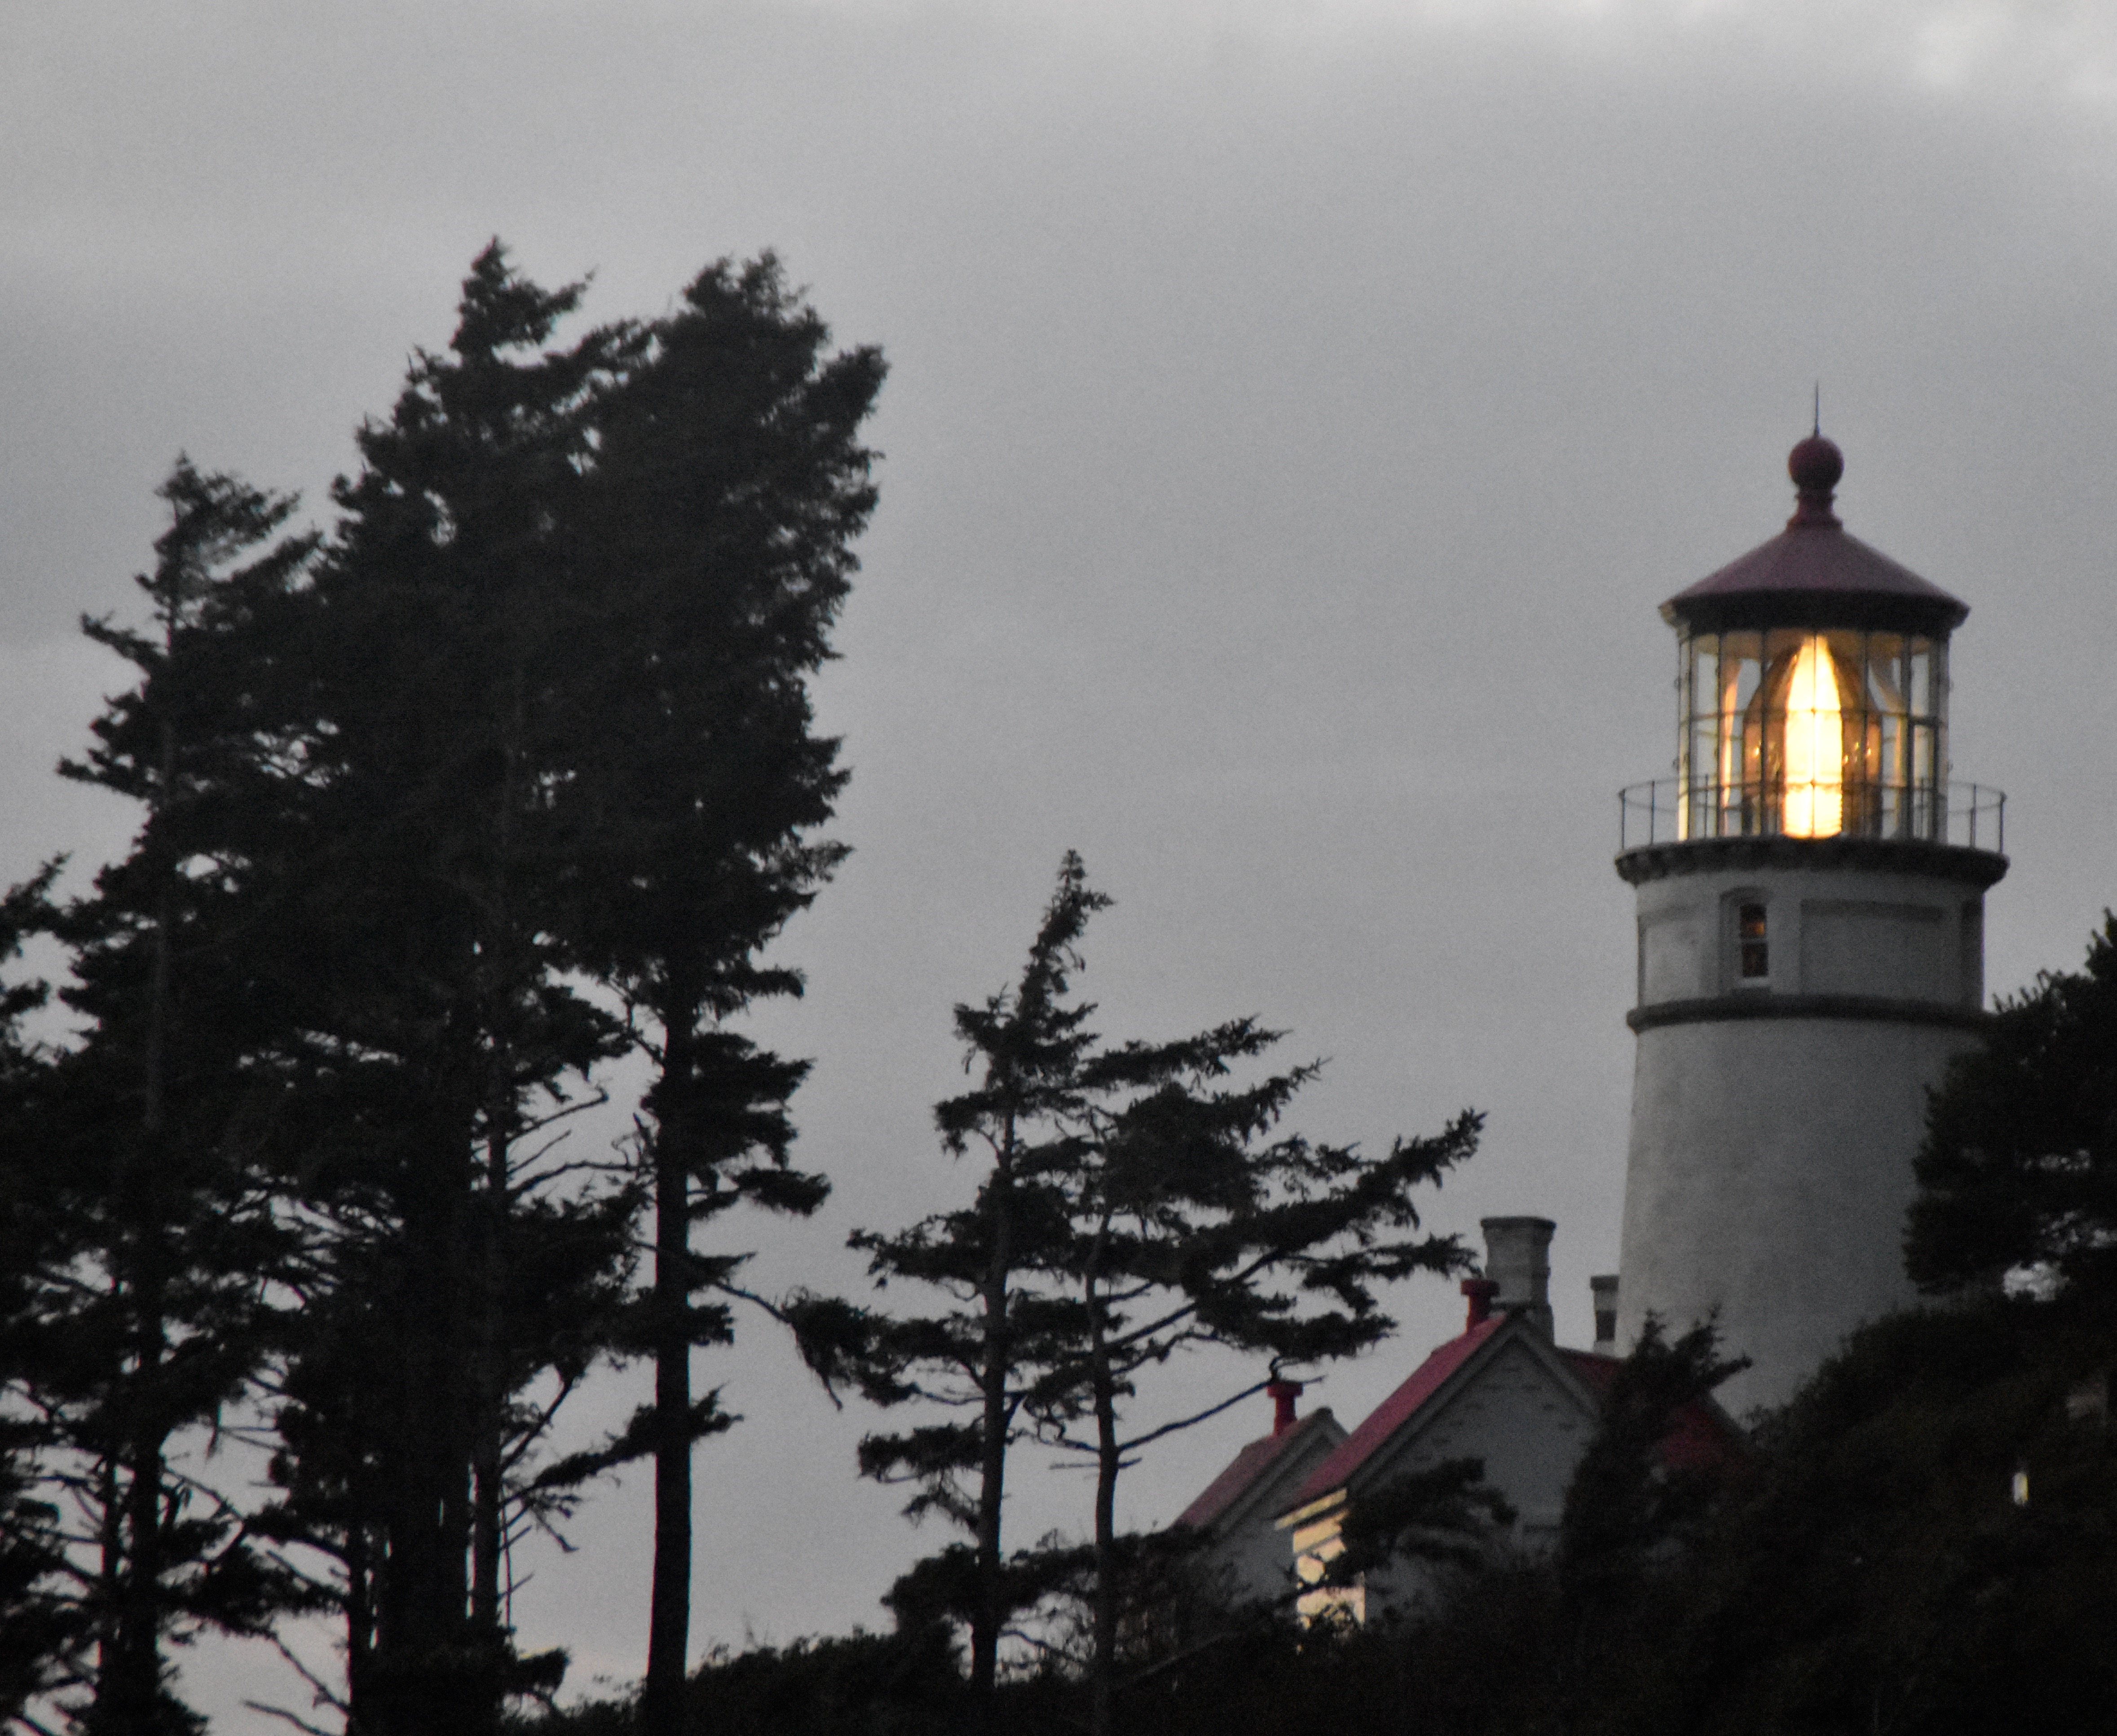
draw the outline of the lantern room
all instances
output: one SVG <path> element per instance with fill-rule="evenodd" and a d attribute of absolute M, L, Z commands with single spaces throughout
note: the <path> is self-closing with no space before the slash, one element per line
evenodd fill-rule
<path fill-rule="evenodd" d="M 1626 792 L 1626 845 L 1738 837 L 1866 838 L 2001 848 L 1998 793 L 1967 786 L 1950 796 L 1948 742 L 1948 637 L 1969 612 L 1958 600 L 1846 533 L 1833 507 L 1844 462 L 1838 446 L 1816 432 L 1793 446 L 1787 466 L 1798 494 L 1796 510 L 1781 534 L 1670 599 L 1661 611 L 1678 635 L 1677 780 Z"/>

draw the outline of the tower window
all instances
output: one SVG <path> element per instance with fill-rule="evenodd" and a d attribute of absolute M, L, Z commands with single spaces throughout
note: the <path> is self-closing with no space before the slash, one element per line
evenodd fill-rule
<path fill-rule="evenodd" d="M 1763 903 L 1743 903 L 1737 907 L 1738 973 L 1742 980 L 1757 980 L 1769 977 L 1767 908 Z"/>

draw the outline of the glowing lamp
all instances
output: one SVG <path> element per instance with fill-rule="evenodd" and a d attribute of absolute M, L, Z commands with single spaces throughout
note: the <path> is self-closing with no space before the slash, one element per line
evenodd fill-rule
<path fill-rule="evenodd" d="M 1842 741 L 1843 709 L 1838 694 L 1836 667 L 1824 636 L 1812 634 L 1804 639 L 1791 667 L 1783 724 L 1785 771 L 1782 818 L 1788 835 L 1810 837 L 1835 835 L 1843 829 L 1844 758 Z"/>

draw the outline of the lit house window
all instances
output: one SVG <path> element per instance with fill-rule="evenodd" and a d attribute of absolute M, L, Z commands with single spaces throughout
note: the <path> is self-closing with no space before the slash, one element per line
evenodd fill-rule
<path fill-rule="evenodd" d="M 1736 928 L 1739 977 L 1745 981 L 1755 981 L 1769 977 L 1769 946 L 1766 906 L 1760 903 L 1746 903 L 1738 906 Z"/>

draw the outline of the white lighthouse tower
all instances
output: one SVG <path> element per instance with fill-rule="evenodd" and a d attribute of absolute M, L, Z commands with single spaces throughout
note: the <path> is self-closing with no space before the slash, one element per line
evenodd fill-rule
<path fill-rule="evenodd" d="M 2006 870 L 1999 792 L 1948 781 L 1948 637 L 1969 612 L 1962 603 L 1845 533 L 1832 507 L 1843 455 L 1819 433 L 1796 445 L 1788 461 L 1799 503 L 1784 532 L 1663 605 L 1678 640 L 1677 777 L 1625 792 L 1619 873 L 1638 893 L 1637 1049 L 1618 1293 L 1618 1346 L 1629 1349 L 1649 1312 L 1675 1332 L 1716 1312 L 1726 1347 L 1755 1363 L 1720 1395 L 1735 1414 L 1784 1400 L 1858 1324 L 1912 1300 L 1901 1250 L 1926 1099 L 1952 1055 L 1976 1041 L 1982 1016 L 1982 896 Z"/>

